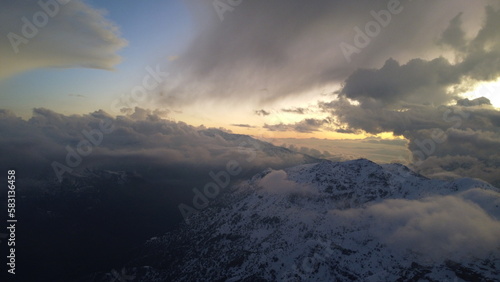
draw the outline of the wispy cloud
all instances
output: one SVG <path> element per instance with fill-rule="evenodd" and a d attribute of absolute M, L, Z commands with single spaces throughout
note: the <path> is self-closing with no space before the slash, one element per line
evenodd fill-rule
<path fill-rule="evenodd" d="M 308 111 L 308 109 L 306 108 L 297 107 L 293 108 L 287 108 L 281 109 L 282 112 L 298 114 L 302 115 L 307 113 Z"/>
<path fill-rule="evenodd" d="M 233 126 L 245 128 L 255 128 L 255 126 L 252 126 L 248 124 L 231 124 L 231 126 Z"/>
<path fill-rule="evenodd" d="M 262 109 L 260 110 L 256 110 L 254 113 L 257 115 L 262 116 L 266 116 L 270 115 L 270 112 L 266 111 Z"/>

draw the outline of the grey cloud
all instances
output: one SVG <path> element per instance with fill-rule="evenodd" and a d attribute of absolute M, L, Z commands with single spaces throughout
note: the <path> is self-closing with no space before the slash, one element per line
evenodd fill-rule
<path fill-rule="evenodd" d="M 261 116 L 266 116 L 270 115 L 270 112 L 266 111 L 262 109 L 261 110 L 257 110 L 256 109 L 255 114 Z"/>
<path fill-rule="evenodd" d="M 407 257 L 411 257 L 415 262 L 437 264 L 450 260 L 459 261 L 469 258 L 485 258 L 496 252 L 500 245 L 500 216 L 498 206 L 500 202 L 500 195 L 498 191 L 473 188 L 457 193 L 452 193 L 445 196 L 439 195 L 432 195 L 417 199 L 388 199 L 362 207 L 342 210 L 331 210 L 330 213 L 332 222 L 337 222 L 343 229 L 345 233 L 353 232 L 358 233 L 361 228 L 365 228 L 372 239 L 388 247 L 391 252 Z"/>
<path fill-rule="evenodd" d="M 387 200 L 382 203 L 371 206 L 366 209 L 366 216 L 373 217 L 372 231 L 382 241 L 398 251 L 411 250 L 417 253 L 422 258 L 431 258 L 438 261 L 443 261 L 447 259 L 458 259 L 471 256 L 482 257 L 500 246 L 500 222 L 489 215 L 495 211 L 486 211 L 474 203 L 468 201 L 469 193 L 461 196 L 432 197 L 419 201 L 397 200 Z M 493 194 L 481 191 L 477 192 L 494 196 L 498 203 L 498 193 Z"/>
<path fill-rule="evenodd" d="M 308 112 L 308 109 L 304 108 L 296 107 L 297 108 L 281 109 L 282 113 L 283 112 L 299 114 L 303 115 L 304 114 Z"/>
<path fill-rule="evenodd" d="M 210 1 L 202 3 L 192 0 L 187 3 L 192 9 L 198 28 L 198 33 L 186 50 L 174 63 L 171 73 L 177 73 L 181 80 L 165 87 L 165 97 L 159 102 L 172 103 L 188 103 L 202 99 L 240 100 L 245 99 L 265 103 L 276 101 L 284 97 L 295 95 L 342 80 L 360 66 L 378 66 L 387 58 L 391 56 L 406 59 L 411 52 L 422 56 L 437 48 L 431 42 L 439 35 L 438 31 L 446 28 L 445 15 L 467 9 L 472 13 L 476 13 L 477 8 L 471 9 L 468 1 L 442 1 L 438 3 L 433 1 L 419 2 L 401 1 L 402 13 L 391 16 L 391 23 L 358 54 L 354 55 L 351 63 L 347 62 L 340 47 L 340 43 L 347 42 L 354 45 L 355 26 L 364 29 L 366 23 L 374 20 L 371 11 L 377 12 L 387 8 L 388 1 L 340 1 L 317 0 L 314 5 L 298 0 L 244 1 L 232 10 L 225 13 L 223 23 L 219 18 Z M 481 7 L 486 1 L 480 1 L 477 6 Z"/>
<path fill-rule="evenodd" d="M 486 159 L 481 159 L 474 156 L 466 155 L 455 155 L 435 156 L 431 156 L 424 160 L 417 168 L 419 172 L 430 177 L 441 179 L 454 179 L 466 176 L 474 177 L 491 183 L 497 187 L 500 187 L 500 154 L 495 154 Z"/>
<path fill-rule="evenodd" d="M 319 131 L 326 125 L 327 125 L 331 122 L 327 119 L 320 119 L 308 118 L 293 124 L 287 124 L 281 123 L 272 125 L 266 124 L 263 127 L 271 131 L 294 131 L 304 133 L 309 133 Z"/>
<path fill-rule="evenodd" d="M 269 130 L 270 131 L 287 131 L 292 130 L 292 127 L 288 125 L 281 123 L 277 124 L 271 124 L 273 125 L 266 124 L 262 127 Z"/>
<path fill-rule="evenodd" d="M 231 124 L 231 126 L 241 127 L 246 128 L 255 128 L 255 126 L 252 126 L 248 124 Z"/>
<path fill-rule="evenodd" d="M 359 133 L 359 131 L 353 129 L 343 128 L 338 128 L 334 130 L 336 131 L 335 132 L 339 133 L 354 134 Z"/>
<path fill-rule="evenodd" d="M 128 43 L 119 36 L 118 27 L 105 18 L 104 12 L 96 9 L 79 0 L 74 0 L 62 5 L 57 5 L 57 9 L 51 8 L 54 16 L 48 16 L 37 2 L 45 3 L 48 1 L 29 1 L 25 0 L 17 1 L 8 0 L 2 2 L 2 8 L 0 12 L 0 33 L 4 35 L 3 40 L 0 40 L 0 55 L 2 59 L 2 64 L 10 66 L 0 68 L 0 78 L 6 77 L 32 69 L 48 67 L 80 67 L 110 70 L 122 60 L 116 52 Z M 23 17 L 33 24 L 33 17 L 38 12 L 45 13 L 47 17 L 47 24 L 38 26 L 32 26 L 36 31 L 25 27 L 26 36 L 23 32 L 23 26 L 28 25 L 23 21 Z M 38 23 L 43 17 L 39 16 Z"/>
<path fill-rule="evenodd" d="M 81 98 L 86 98 L 86 96 L 85 95 L 77 94 L 70 94 L 67 96 Z"/>
<path fill-rule="evenodd" d="M 374 100 L 385 105 L 392 105 L 397 104 L 403 101 L 409 103 L 429 103 L 442 104 L 451 100 L 453 97 L 447 95 L 447 88 L 452 85 L 459 83 L 461 75 L 445 58 L 439 58 L 431 61 L 426 61 L 419 59 L 414 59 L 403 65 L 392 59 L 387 60 L 384 66 L 378 70 L 372 69 L 362 69 L 355 71 L 345 82 L 345 86 L 341 89 L 341 94 L 347 98 L 359 101 L 366 104 Z"/>
<path fill-rule="evenodd" d="M 467 98 L 458 100 L 457 103 L 458 106 L 463 106 L 467 107 L 472 106 L 491 105 L 491 101 L 488 99 L 484 97 L 480 97 L 472 100 L 470 100 Z"/>
<path fill-rule="evenodd" d="M 466 48 L 467 42 L 465 37 L 466 35 L 462 27 L 463 22 L 462 17 L 463 13 L 460 13 L 450 21 L 450 24 L 446 30 L 442 33 L 441 37 L 437 42 L 444 45 L 448 45 L 454 49 L 458 51 L 464 52 Z"/>

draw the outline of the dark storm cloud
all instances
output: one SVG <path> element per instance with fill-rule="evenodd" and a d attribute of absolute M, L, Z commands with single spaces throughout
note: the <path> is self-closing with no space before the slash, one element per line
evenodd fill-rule
<path fill-rule="evenodd" d="M 193 103 L 199 99 L 240 100 L 245 99 L 265 103 L 341 81 L 360 66 L 380 66 L 389 57 L 408 59 L 409 54 L 425 55 L 436 48 L 432 43 L 439 35 L 438 31 L 445 29 L 450 13 L 455 14 L 464 9 L 468 9 L 468 14 L 474 15 L 485 1 L 481 1 L 472 8 L 469 1 L 400 1 L 392 0 L 368 1 L 316 0 L 313 4 L 299 0 L 268 0 L 243 1 L 225 12 L 221 21 L 211 0 L 203 2 L 191 0 L 187 4 L 192 10 L 198 32 L 183 54 L 173 64 L 171 73 L 178 74 L 179 80 L 166 87 L 163 103 Z M 340 46 L 343 42 L 355 46 L 356 27 L 365 31 L 366 24 L 375 21 L 373 14 L 387 9 L 392 5 L 397 6 L 400 13 L 390 15 L 390 20 L 370 42 L 347 60 Z"/>

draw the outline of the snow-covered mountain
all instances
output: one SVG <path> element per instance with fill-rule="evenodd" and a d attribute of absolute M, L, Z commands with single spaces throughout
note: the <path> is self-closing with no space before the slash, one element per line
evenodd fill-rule
<path fill-rule="evenodd" d="M 499 281 L 500 275 L 500 190 L 480 180 L 462 179 L 450 182 L 425 178 L 398 164 L 379 165 L 365 159 L 340 163 L 327 161 L 279 170 L 268 169 L 256 175 L 251 179 L 234 187 L 215 201 L 210 207 L 189 218 L 189 222 L 174 232 L 148 240 L 140 254 L 122 270 L 122 274 L 136 281 L 463 281 Z M 112 273 L 97 275 L 104 280 L 113 278 Z"/>

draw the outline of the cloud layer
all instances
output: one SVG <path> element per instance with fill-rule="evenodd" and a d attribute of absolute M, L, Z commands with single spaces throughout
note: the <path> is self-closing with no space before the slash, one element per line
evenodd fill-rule
<path fill-rule="evenodd" d="M 278 149 L 270 144 L 242 135 L 230 134 L 219 129 L 191 126 L 184 123 L 161 119 L 155 112 L 138 108 L 130 111 L 126 114 L 115 118 L 102 111 L 98 111 L 85 115 L 66 116 L 43 108 L 34 109 L 32 118 L 27 121 L 16 116 L 8 110 L 0 110 L 0 132 L 9 132 L 0 138 L 0 145 L 6 153 L 0 158 L 0 167 L 16 168 L 26 174 L 25 178 L 57 179 L 52 163 L 57 162 L 66 167 L 63 173 L 77 173 L 87 168 L 133 171 L 146 174 L 157 179 L 170 179 L 164 173 L 180 179 L 183 175 L 191 179 L 207 178 L 209 171 L 217 172 L 225 169 L 228 161 L 236 161 L 245 171 L 238 177 L 249 177 L 248 173 L 255 173 L 267 167 L 283 168 L 306 161 L 306 157 L 283 148 Z M 77 152 L 82 161 L 77 161 Z"/>

